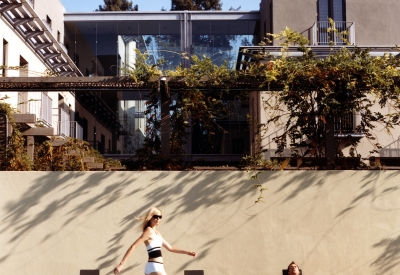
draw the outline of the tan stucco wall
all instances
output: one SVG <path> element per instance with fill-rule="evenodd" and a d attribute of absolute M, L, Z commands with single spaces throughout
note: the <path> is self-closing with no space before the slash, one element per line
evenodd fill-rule
<path fill-rule="evenodd" d="M 357 46 L 369 46 L 380 45 L 393 46 L 400 43 L 400 33 L 398 29 L 400 22 L 399 12 L 400 8 L 400 1 L 396 0 L 346 0 L 346 22 L 354 22 L 355 26 L 355 41 Z M 283 30 L 287 26 L 296 31 L 301 32 L 311 27 L 317 19 L 317 0 L 311 0 L 296 1 L 288 0 L 280 0 L 278 1 L 273 1 L 273 9 L 272 13 L 273 19 L 273 33 L 278 33 Z M 263 24 L 269 25 L 270 8 L 269 4 L 272 0 L 262 0 L 260 9 L 261 15 L 261 32 L 263 32 Z M 277 45 L 280 43 L 276 42 L 273 44 Z M 307 36 L 307 32 L 303 35 Z"/>
<path fill-rule="evenodd" d="M 400 7 L 400 1 L 396 0 L 352 0 L 346 2 L 346 9 L 347 21 L 355 22 L 355 32 L 356 44 L 360 46 L 371 45 L 386 45 L 393 46 L 400 43 L 400 35 L 398 28 L 400 21 L 399 13 Z"/>
<path fill-rule="evenodd" d="M 303 32 L 312 27 L 315 21 L 317 21 L 316 0 L 304 0 L 300 1 L 284 0 L 280 0 L 278 1 L 273 1 L 273 9 L 272 13 L 273 19 L 273 33 L 278 33 L 282 31 L 287 27 L 298 32 Z M 278 41 L 274 41 L 274 45 L 278 45 L 281 43 Z M 262 13 L 266 11 L 261 10 Z M 268 18 L 267 23 L 268 25 Z"/>
<path fill-rule="evenodd" d="M 129 245 L 138 237 L 140 232 L 132 216 L 145 212 L 150 206 L 159 205 L 163 211 L 163 219 L 159 229 L 167 241 L 178 247 L 197 251 L 198 255 L 195 259 L 163 250 L 167 274 L 183 274 L 184 269 L 204 269 L 206 275 L 227 274 L 262 274 L 279 275 L 292 259 L 299 263 L 305 274 L 333 274 L 337 275 L 360 274 L 395 274 L 400 264 L 400 204 L 399 171 L 286 171 L 268 172 L 261 174 L 261 180 L 268 189 L 264 193 L 264 202 L 251 207 L 258 194 L 247 172 L 177 172 L 1 172 L 0 200 L 0 274 L 30 275 L 79 274 L 79 269 L 100 269 L 100 275 L 109 274 L 122 257 Z M 145 248 L 143 244 L 129 257 L 124 274 L 142 274 L 146 258 Z"/>

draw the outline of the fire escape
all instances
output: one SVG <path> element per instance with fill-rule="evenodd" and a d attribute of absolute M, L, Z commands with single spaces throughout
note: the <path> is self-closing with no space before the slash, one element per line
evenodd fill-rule
<path fill-rule="evenodd" d="M 51 27 L 47 18 L 39 18 L 33 8 L 33 0 L 4 0 L 0 2 L 0 13 L 13 27 L 51 70 L 57 73 L 61 76 L 80 76 L 82 75 L 74 63 L 67 54 L 67 50 L 63 44 L 55 38 L 51 32 Z"/>

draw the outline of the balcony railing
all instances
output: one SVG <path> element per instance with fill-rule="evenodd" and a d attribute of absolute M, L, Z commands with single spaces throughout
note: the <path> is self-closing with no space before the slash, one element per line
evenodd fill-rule
<path fill-rule="evenodd" d="M 335 133 L 347 134 L 356 133 L 356 127 L 359 123 L 360 117 L 360 115 L 355 113 L 351 113 L 343 116 L 337 117 L 334 118 L 334 129 Z"/>
<path fill-rule="evenodd" d="M 51 110 L 52 103 L 52 99 L 48 95 L 43 92 L 19 92 L 18 95 L 18 110 L 23 114 L 35 114 L 37 119 L 37 123 L 42 123 L 49 127 L 52 125 L 52 108 Z"/>
<path fill-rule="evenodd" d="M 68 112 L 61 108 L 53 108 L 53 122 L 54 134 L 55 136 L 59 136 L 64 138 L 70 136 L 70 121 Z"/>
<path fill-rule="evenodd" d="M 380 157 L 400 157 L 400 139 L 397 140 L 381 149 L 380 148 L 379 154 L 380 152 Z"/>
<path fill-rule="evenodd" d="M 344 137 L 349 137 L 360 138 L 364 136 L 362 133 L 357 132 L 356 128 L 360 121 L 360 114 L 356 113 L 352 113 L 350 114 L 334 118 L 334 129 L 335 137 L 339 138 Z M 286 129 L 287 128 L 283 127 L 278 129 L 274 132 L 262 138 L 263 148 L 266 152 L 265 151 L 264 156 L 267 160 L 275 156 L 275 152 L 277 151 L 276 146 L 274 139 L 283 134 Z M 281 156 L 284 157 L 290 157 L 292 153 L 292 149 L 284 149 L 284 150 Z M 400 149 L 396 152 L 400 153 Z M 288 144 L 290 142 L 288 138 Z M 298 142 L 302 140 L 297 140 Z"/>
<path fill-rule="evenodd" d="M 70 121 L 70 136 L 73 138 L 79 139 L 83 139 L 83 128 L 78 122 L 74 121 Z"/>
<path fill-rule="evenodd" d="M 312 27 L 311 27 L 302 33 L 308 36 L 311 45 L 330 45 L 331 41 L 335 45 L 346 45 L 345 41 L 337 34 L 333 32 L 328 33 L 327 30 L 332 27 L 328 21 L 319 21 L 314 23 Z M 342 35 L 351 45 L 355 45 L 355 26 L 354 22 L 349 22 L 339 21 L 334 23 L 333 27 L 339 31 L 337 32 L 347 32 L 347 34 Z"/>

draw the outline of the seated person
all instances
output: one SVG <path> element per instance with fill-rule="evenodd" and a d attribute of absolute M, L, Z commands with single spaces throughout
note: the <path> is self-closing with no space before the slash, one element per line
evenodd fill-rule
<path fill-rule="evenodd" d="M 293 261 L 289 264 L 287 271 L 288 273 L 286 274 L 291 275 L 301 275 L 302 273 L 298 265 Z"/>

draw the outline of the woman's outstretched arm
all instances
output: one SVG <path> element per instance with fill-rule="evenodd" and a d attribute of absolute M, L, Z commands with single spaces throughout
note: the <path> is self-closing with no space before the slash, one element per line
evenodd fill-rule
<path fill-rule="evenodd" d="M 189 251 L 181 249 L 171 246 L 168 242 L 163 239 L 163 246 L 169 251 L 175 253 L 184 254 L 195 257 L 196 256 L 196 252 L 192 251 Z"/>
<path fill-rule="evenodd" d="M 120 263 L 114 270 L 114 274 L 118 274 L 123 268 L 124 265 L 126 261 L 129 257 L 133 251 L 138 245 L 142 243 L 149 238 L 150 232 L 147 228 L 139 238 L 129 247 Z"/>

